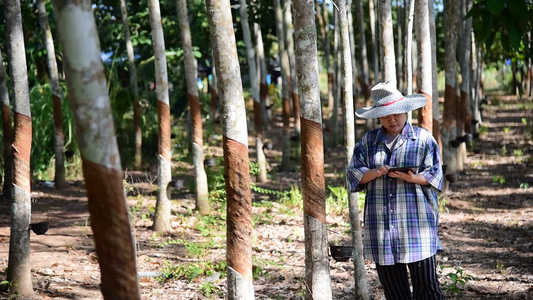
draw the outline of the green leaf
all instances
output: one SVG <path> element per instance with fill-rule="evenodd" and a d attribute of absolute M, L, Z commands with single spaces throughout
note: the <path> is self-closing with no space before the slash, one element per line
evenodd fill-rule
<path fill-rule="evenodd" d="M 509 37 L 509 40 L 512 47 L 515 51 L 518 51 L 520 47 L 522 32 L 519 25 L 513 22 L 514 21 L 510 21 L 507 25 L 507 29 Z"/>
<path fill-rule="evenodd" d="M 505 1 L 499 0 L 489 0 L 487 4 L 487 7 L 490 12 L 494 15 L 498 15 L 505 7 Z"/>

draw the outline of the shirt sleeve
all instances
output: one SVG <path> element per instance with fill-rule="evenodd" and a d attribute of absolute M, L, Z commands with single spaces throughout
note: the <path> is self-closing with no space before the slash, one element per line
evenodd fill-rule
<path fill-rule="evenodd" d="M 359 184 L 365 172 L 369 170 L 369 168 L 367 165 L 367 153 L 365 143 L 364 141 L 366 136 L 365 135 L 358 143 L 354 148 L 353 155 L 351 160 L 347 168 L 347 174 L 348 180 L 350 184 L 351 192 L 356 192 L 361 191 L 366 189 L 367 184 Z"/>
<path fill-rule="evenodd" d="M 424 164 L 425 168 L 422 172 L 422 174 L 432 187 L 436 189 L 440 192 L 442 191 L 443 181 L 443 175 L 441 163 L 440 152 L 438 145 L 435 139 L 429 134 L 427 138 L 426 149 L 426 154 L 424 158 Z"/>

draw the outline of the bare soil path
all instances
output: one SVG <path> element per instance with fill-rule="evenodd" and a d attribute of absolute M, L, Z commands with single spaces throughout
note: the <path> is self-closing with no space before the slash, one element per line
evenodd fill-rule
<path fill-rule="evenodd" d="M 442 286 L 447 289 L 447 299 L 533 299 L 533 102 L 502 95 L 492 95 L 484 112 L 484 125 L 488 130 L 481 135 L 467 156 L 464 170 L 443 196 L 446 202 L 442 212 L 440 234 L 445 251 L 437 257 L 442 268 L 440 279 Z M 185 186 L 173 189 L 173 233 L 166 235 L 155 234 L 149 229 L 155 203 L 153 174 L 148 173 L 126 172 L 125 178 L 132 218 L 133 230 L 136 239 L 142 299 L 224 299 L 226 282 L 222 271 L 225 259 L 224 210 L 217 207 L 209 217 L 199 217 L 190 213 L 194 206 L 193 195 L 187 190 L 187 183 L 192 174 L 189 164 L 176 164 L 176 178 L 186 178 Z M 94 248 L 84 187 L 78 182 L 71 182 L 71 187 L 59 191 L 37 182 L 32 188 L 32 222 L 50 221 L 50 228 L 46 235 L 31 235 L 31 252 L 33 282 L 35 294 L 31 299 L 103 299 L 99 290 L 100 273 Z M 304 289 L 304 233 L 298 204 L 290 209 L 279 201 L 282 196 L 279 192 L 269 194 L 254 192 L 254 275 L 255 299 L 302 299 Z M 334 299 L 353 299 L 353 262 L 335 262 L 332 258 L 331 267 Z M 267 150 L 266 154 L 271 163 L 271 182 L 263 187 L 271 191 L 288 190 L 299 183 L 299 172 L 276 172 L 275 160 L 281 158 L 277 150 Z M 344 163 L 341 148 L 326 150 L 326 181 L 328 186 L 342 186 Z M 9 207 L 3 202 L 0 207 L 0 281 L 5 279 L 9 250 Z M 348 240 L 348 216 L 347 209 L 343 212 L 328 214 L 328 226 L 331 230 L 330 239 Z M 375 267 L 370 261 L 366 265 L 371 290 L 377 300 L 382 298 L 382 291 L 377 280 Z M 281 129 L 275 128 L 265 136 L 281 136 Z M 211 155 L 221 155 L 221 150 L 213 147 L 207 151 Z M 9 299 L 6 291 L 0 291 L 0 299 Z M 208 171 L 214 174 L 222 172 L 222 167 Z M 274 149 L 279 148 L 277 139 L 273 139 Z M 260 200 L 269 200 L 269 204 L 259 204 Z M 173 278 L 162 280 L 160 275 Z M 462 285 L 456 280 L 466 280 Z M 206 270 L 213 270 L 207 274 L 202 274 Z"/>

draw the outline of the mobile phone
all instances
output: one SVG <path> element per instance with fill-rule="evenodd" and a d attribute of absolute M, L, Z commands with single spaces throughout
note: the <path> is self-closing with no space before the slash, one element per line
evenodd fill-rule
<path fill-rule="evenodd" d="M 418 168 L 417 166 L 411 166 L 409 167 L 405 167 L 397 168 L 393 167 L 389 168 L 388 172 L 401 172 L 408 173 L 408 171 L 414 172 L 415 174 Z"/>

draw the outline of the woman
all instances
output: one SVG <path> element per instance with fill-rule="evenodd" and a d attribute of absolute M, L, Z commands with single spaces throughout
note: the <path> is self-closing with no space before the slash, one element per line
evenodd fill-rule
<path fill-rule="evenodd" d="M 415 299 L 444 299 L 437 278 L 435 256 L 438 250 L 442 250 L 437 232 L 439 207 L 437 194 L 442 188 L 443 177 L 437 142 L 427 130 L 412 125 L 406 122 L 407 112 L 424 106 L 427 100 L 423 95 L 403 96 L 391 83 L 378 83 L 371 89 L 371 97 L 375 105 L 357 110 L 356 115 L 364 119 L 379 118 L 382 126 L 366 133 L 355 147 L 352 159 L 348 167 L 348 178 L 353 192 L 367 189 L 364 213 L 364 257 L 375 262 L 379 279 L 384 289 L 386 298 L 390 300 Z M 407 268 L 411 275 L 413 290 L 411 294 Z"/>

